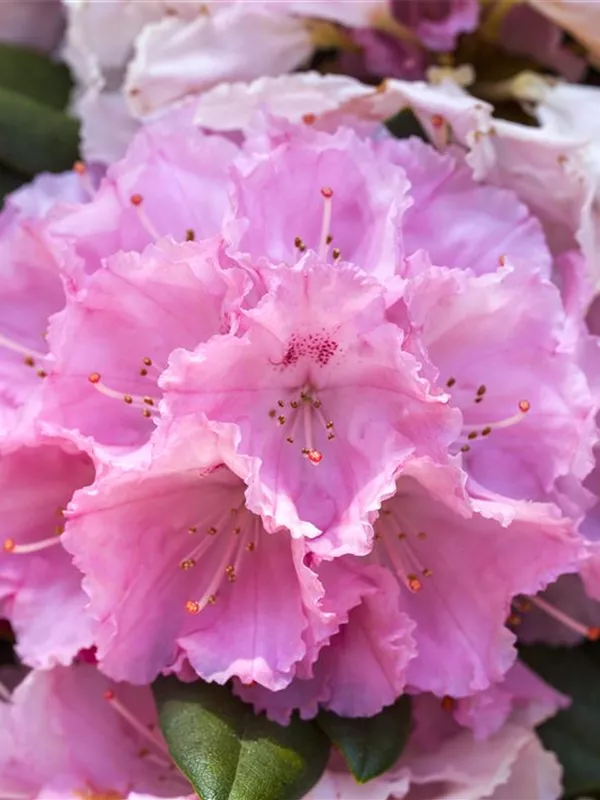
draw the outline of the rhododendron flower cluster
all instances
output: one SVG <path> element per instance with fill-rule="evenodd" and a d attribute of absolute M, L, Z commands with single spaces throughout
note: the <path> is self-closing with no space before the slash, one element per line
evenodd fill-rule
<path fill-rule="evenodd" d="M 448 797 L 559 797 L 561 769 L 532 728 L 568 703 L 517 660 L 518 624 L 527 618 L 530 638 L 544 638 L 548 624 L 590 641 L 600 638 L 598 619 L 572 614 L 557 588 L 575 582 L 582 597 L 599 599 L 597 542 L 598 340 L 584 319 L 592 294 L 589 192 L 574 161 L 562 200 L 571 213 L 557 228 L 546 192 L 522 180 L 531 158 L 560 171 L 569 157 L 552 138 L 532 145 L 507 122 L 493 127 L 488 108 L 456 90 L 393 81 L 374 90 L 348 79 L 310 75 L 224 87 L 148 122 L 105 173 L 80 162 L 69 175 L 42 176 L 10 198 L 0 218 L 0 478 L 4 539 L 0 562 L 0 611 L 14 629 L 17 654 L 29 673 L 8 678 L 0 711 L 9 742 L 0 754 L 0 797 L 188 797 L 193 790 L 177 772 L 157 724 L 148 684 L 163 675 L 230 685 L 238 696 L 281 725 L 327 710 L 344 717 L 372 717 L 406 693 L 414 697 L 413 729 L 401 760 L 361 793 L 336 758 L 308 797 L 410 797 L 422 787 L 448 784 Z M 379 122 L 409 103 L 432 138 L 393 139 Z M 182 23 L 179 16 L 157 22 L 156 47 L 161 27 Z"/>

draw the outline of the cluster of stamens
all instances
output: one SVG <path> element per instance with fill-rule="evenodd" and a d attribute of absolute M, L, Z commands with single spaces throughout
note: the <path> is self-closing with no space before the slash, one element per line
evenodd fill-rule
<path fill-rule="evenodd" d="M 88 375 L 88 381 L 97 391 L 106 396 L 123 402 L 127 405 L 141 409 L 142 416 L 150 417 L 155 410 L 157 401 L 152 397 L 147 395 L 137 395 L 120 392 L 106 385 L 103 381 L 99 372 L 93 372 Z M 139 375 L 143 377 L 148 376 L 150 368 L 154 368 L 158 374 L 160 371 L 149 357 L 143 357 Z"/>
<path fill-rule="evenodd" d="M 213 543 L 213 537 L 230 536 L 229 542 L 224 546 L 220 561 L 201 598 L 186 600 L 184 607 L 188 613 L 196 615 L 206 607 L 216 603 L 219 589 L 224 581 L 230 584 L 235 583 L 245 553 L 255 552 L 259 533 L 260 519 L 252 516 L 242 503 L 239 507 L 231 508 L 228 515 L 232 523 L 230 532 L 226 531 L 229 525 L 208 526 L 204 528 L 200 523 L 190 526 L 187 530 L 189 535 L 196 536 L 200 533 L 202 538 L 180 562 L 179 567 L 186 572 L 193 569 L 200 558 L 205 555 Z"/>
<path fill-rule="evenodd" d="M 323 187 L 321 190 L 321 195 L 323 199 L 323 214 L 321 227 L 321 231 L 317 248 L 317 252 L 321 260 L 326 260 L 329 248 L 333 241 L 333 236 L 330 230 L 332 214 L 332 206 L 333 190 L 329 187 Z M 294 240 L 294 247 L 302 254 L 307 250 L 307 246 L 302 237 L 296 236 Z M 335 247 L 332 251 L 332 255 L 334 262 L 338 261 L 342 255 L 339 248 Z"/>
<path fill-rule="evenodd" d="M 375 541 L 378 546 L 378 556 L 389 564 L 394 572 L 406 588 L 413 593 L 419 593 L 423 588 L 422 578 L 430 578 L 433 574 L 431 569 L 424 566 L 411 543 L 409 534 L 403 529 L 393 511 L 383 508 L 376 524 Z M 411 537 L 419 541 L 425 541 L 427 537 L 427 532 L 419 531 Z M 396 543 L 400 542 L 400 548 Z"/>
<path fill-rule="evenodd" d="M 47 377 L 47 371 L 38 365 L 40 361 L 45 361 L 46 355 L 31 348 L 26 348 L 8 337 L 0 334 L 0 346 L 5 348 L 22 356 L 24 365 L 35 370 L 37 376 L 42 379 Z M 46 338 L 45 335 L 41 338 Z"/>
<path fill-rule="evenodd" d="M 323 459 L 323 453 L 315 446 L 312 426 L 314 414 L 325 431 L 327 440 L 331 442 L 335 437 L 334 422 L 326 418 L 323 412 L 321 400 L 315 398 L 312 391 L 307 387 L 300 392 L 299 399 L 289 400 L 290 413 L 288 418 L 284 412 L 287 404 L 282 400 L 277 401 L 277 409 L 271 408 L 267 414 L 281 427 L 288 426 L 286 440 L 290 445 L 295 443 L 296 432 L 300 422 L 302 421 L 304 444 L 300 451 L 311 464 L 318 465 Z"/>
<path fill-rule="evenodd" d="M 469 442 L 461 445 L 460 451 L 464 453 L 468 452 L 471 448 L 470 443 L 479 438 L 484 438 L 488 436 L 495 430 L 503 429 L 511 427 L 521 422 L 531 407 L 530 401 L 523 399 L 518 402 L 517 407 L 517 412 L 509 417 L 493 422 L 480 423 L 476 425 L 463 425 L 463 434 Z M 487 387 L 483 384 L 477 388 L 472 402 L 476 404 L 482 403 L 487 394 Z M 451 390 L 456 384 L 456 378 L 450 377 L 446 382 L 446 387 Z"/>

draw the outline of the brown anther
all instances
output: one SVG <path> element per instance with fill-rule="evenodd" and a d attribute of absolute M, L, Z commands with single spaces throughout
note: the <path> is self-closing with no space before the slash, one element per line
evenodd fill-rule
<path fill-rule="evenodd" d="M 65 530 L 64 526 L 62 525 L 60 525 L 55 527 L 55 532 L 54 530 L 55 535 L 59 536 L 63 534 Z"/>
<path fill-rule="evenodd" d="M 285 406 L 285 405 L 284 401 L 280 400 L 279 399 L 278 403 L 277 403 L 279 407 L 284 408 Z"/>
<path fill-rule="evenodd" d="M 477 438 L 478 434 L 476 431 L 471 431 L 467 436 L 467 437 L 469 440 L 473 440 Z"/>
<path fill-rule="evenodd" d="M 340 249 L 338 248 L 334 248 L 332 251 L 332 255 L 334 259 L 338 259 L 340 257 L 341 253 Z"/>
<path fill-rule="evenodd" d="M 306 448 L 302 448 L 301 453 L 304 455 L 308 455 L 309 451 L 309 449 L 305 447 Z"/>
<path fill-rule="evenodd" d="M 333 433 L 329 433 L 327 437 L 327 439 L 331 441 L 332 440 L 335 438 L 335 434 Z"/>
<path fill-rule="evenodd" d="M 333 190 L 329 187 L 321 187 L 321 193 L 324 199 L 330 199 L 333 195 Z"/>
<path fill-rule="evenodd" d="M 456 379 L 453 377 L 451 377 L 447 380 L 446 384 L 447 388 L 450 388 L 454 386 L 456 382 Z"/>
<path fill-rule="evenodd" d="M 112 690 L 106 690 L 103 695 L 104 699 L 108 701 L 115 699 L 115 692 Z"/>
<path fill-rule="evenodd" d="M 195 534 L 197 531 L 197 526 L 190 526 L 188 529 L 188 533 L 191 534 Z"/>
<path fill-rule="evenodd" d="M 522 413 L 526 413 L 530 410 L 531 406 L 530 402 L 527 400 L 521 400 L 518 405 L 519 405 L 519 409 Z"/>
<path fill-rule="evenodd" d="M 88 379 L 90 383 L 95 384 L 99 383 L 101 379 L 101 375 L 96 372 L 89 374 Z"/>
<path fill-rule="evenodd" d="M 422 575 L 425 577 L 431 577 L 433 574 L 432 570 L 429 568 L 424 568 L 422 571 Z"/>
<path fill-rule="evenodd" d="M 255 543 L 253 542 L 249 542 L 246 546 L 246 550 L 249 552 L 253 552 L 255 549 Z"/>
<path fill-rule="evenodd" d="M 307 249 L 305 244 L 303 242 L 298 248 L 300 252 L 305 252 L 306 250 Z"/>
<path fill-rule="evenodd" d="M 47 377 L 47 373 L 46 371 L 42 369 L 38 369 L 36 372 L 36 374 L 39 378 L 43 378 L 42 379 Z"/>
<path fill-rule="evenodd" d="M 140 368 L 139 374 L 143 377 L 144 377 L 148 375 L 148 371 L 146 368 L 142 368 L 141 370 Z"/>
<path fill-rule="evenodd" d="M 480 385 L 476 392 L 477 396 L 482 396 L 486 393 L 487 389 L 488 388 L 484 385 Z"/>
<path fill-rule="evenodd" d="M 195 239 L 195 233 L 193 229 L 187 229 L 186 232 L 186 241 L 194 241 Z"/>
<path fill-rule="evenodd" d="M 192 558 L 188 559 L 186 559 L 180 562 L 180 569 L 184 570 L 185 571 L 190 569 L 194 567 L 196 563 L 196 561 Z"/>
<path fill-rule="evenodd" d="M 126 404 L 132 404 L 133 400 L 132 396 L 130 395 L 125 395 L 124 394 L 123 399 Z"/>
<path fill-rule="evenodd" d="M 471 448 L 470 447 L 469 445 L 463 445 L 462 447 L 461 445 L 460 451 L 464 453 L 469 452 Z"/>
<path fill-rule="evenodd" d="M 146 405 L 153 406 L 154 406 L 154 401 L 151 397 L 145 396 L 144 398 L 143 396 L 143 401 Z"/>
<path fill-rule="evenodd" d="M 86 173 L 86 167 L 83 161 L 77 160 L 79 161 L 74 162 L 73 167 L 73 171 L 80 176 Z"/>
<path fill-rule="evenodd" d="M 268 416 L 272 418 L 275 418 L 277 413 L 275 409 L 271 409 L 268 413 Z"/>
<path fill-rule="evenodd" d="M 384 79 L 375 87 L 375 91 L 380 94 L 385 92 L 387 89 L 388 82 Z"/>
<path fill-rule="evenodd" d="M 132 195 L 131 194 L 130 200 L 131 204 L 136 207 L 141 205 L 143 202 L 143 197 L 140 193 L 136 193 Z"/>
<path fill-rule="evenodd" d="M 419 592 L 422 588 L 422 584 L 416 575 L 412 574 L 407 576 L 407 585 L 410 591 L 415 593 Z"/>
<path fill-rule="evenodd" d="M 330 430 L 334 428 L 334 424 L 333 421 L 328 421 L 325 426 L 327 430 Z"/>
<path fill-rule="evenodd" d="M 317 409 L 319 409 L 320 408 L 322 404 L 321 401 L 317 400 L 316 399 L 313 403 L 313 407 Z"/>
<path fill-rule="evenodd" d="M 478 404 L 482 402 L 483 398 L 484 397 L 475 397 L 474 402 Z"/>
<path fill-rule="evenodd" d="M 218 532 L 216 527 L 212 526 L 208 528 L 207 533 L 210 535 L 216 535 L 217 533 Z"/>
<path fill-rule="evenodd" d="M 145 357 L 142 359 L 142 363 L 146 366 L 151 366 L 153 362 L 152 361 L 149 357 Z"/>
<path fill-rule="evenodd" d="M 407 534 L 403 532 L 399 532 L 397 535 L 397 538 L 402 541 L 403 541 L 407 539 Z"/>
<path fill-rule="evenodd" d="M 291 444 L 295 443 L 293 437 L 289 436 L 287 438 L 286 436 L 286 441 Z"/>
<path fill-rule="evenodd" d="M 285 416 L 283 415 L 279 415 L 277 418 L 278 423 L 282 426 L 285 424 L 286 420 Z"/>
<path fill-rule="evenodd" d="M 26 356 L 25 358 L 24 356 L 24 364 L 28 366 L 29 367 L 33 367 L 35 366 L 35 362 L 34 358 L 30 356 Z"/>
<path fill-rule="evenodd" d="M 481 434 L 483 436 L 487 436 L 492 432 L 492 428 L 489 426 L 487 426 L 482 429 Z"/>
<path fill-rule="evenodd" d="M 141 413 L 142 413 L 143 416 L 147 418 L 151 417 L 151 412 L 147 409 L 143 409 Z"/>
<path fill-rule="evenodd" d="M 294 246 L 299 249 L 300 248 L 303 246 L 303 241 L 300 236 L 296 236 L 294 240 Z"/>
<path fill-rule="evenodd" d="M 333 240 L 333 236 L 332 234 L 328 234 L 326 237 L 326 244 L 331 244 Z"/>
<path fill-rule="evenodd" d="M 214 605 L 216 602 L 216 595 L 210 595 L 207 600 L 207 603 L 211 605 Z"/>
<path fill-rule="evenodd" d="M 316 121 L 316 115 L 313 113 L 307 113 L 302 116 L 302 120 L 304 124 L 311 125 L 313 125 Z"/>
<path fill-rule="evenodd" d="M 293 409 L 297 409 L 298 407 L 298 402 L 296 401 L 292 401 L 291 400 L 290 405 Z"/>
<path fill-rule="evenodd" d="M 239 535 L 241 532 L 241 527 L 239 526 L 237 526 L 233 528 L 233 534 L 235 535 Z"/>
<path fill-rule="evenodd" d="M 138 752 L 138 757 L 141 758 L 145 758 L 146 756 L 150 754 L 150 750 L 148 748 L 142 747 Z"/>

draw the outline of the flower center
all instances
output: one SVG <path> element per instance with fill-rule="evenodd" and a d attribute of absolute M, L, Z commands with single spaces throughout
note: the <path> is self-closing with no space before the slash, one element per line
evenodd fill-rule
<path fill-rule="evenodd" d="M 198 614 L 205 608 L 216 603 L 221 585 L 235 583 L 245 555 L 252 553 L 256 550 L 262 526 L 261 519 L 248 511 L 242 501 L 239 506 L 230 508 L 216 523 L 207 527 L 205 522 L 200 521 L 188 528 L 188 535 L 199 537 L 199 541 L 195 544 L 180 562 L 179 567 L 186 572 L 193 569 L 200 558 L 207 556 L 210 549 L 217 548 L 220 552 L 216 567 L 213 571 L 200 596 L 195 599 L 188 599 L 185 603 L 185 610 L 191 614 Z"/>
<path fill-rule="evenodd" d="M 322 403 L 309 385 L 305 385 L 298 395 L 293 397 L 289 402 L 290 411 L 286 413 L 286 402 L 281 399 L 277 401 L 277 408 L 270 409 L 268 413 L 277 425 L 285 429 L 286 441 L 290 444 L 295 444 L 299 428 L 300 430 L 301 452 L 310 463 L 317 465 L 323 460 L 323 452 L 316 447 L 315 426 L 324 431 L 327 441 L 331 441 L 335 438 L 334 427 L 334 422 L 326 417 L 323 411 Z"/>
<path fill-rule="evenodd" d="M 424 566 L 416 551 L 416 542 L 427 540 L 427 533 L 423 531 L 409 534 L 399 521 L 394 511 L 384 506 L 375 524 L 375 532 L 376 556 L 381 564 L 391 569 L 396 575 L 403 586 L 413 593 L 418 593 L 424 588 L 422 579 L 432 577 L 432 570 Z"/>

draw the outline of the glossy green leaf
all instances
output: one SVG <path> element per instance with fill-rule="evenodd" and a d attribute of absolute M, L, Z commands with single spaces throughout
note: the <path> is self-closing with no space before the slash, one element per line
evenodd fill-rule
<path fill-rule="evenodd" d="M 78 157 L 79 129 L 78 122 L 64 113 L 41 104 L 28 97 L 0 87 L 0 164 L 9 169 L 32 176 L 42 171 L 56 172 L 70 169 Z"/>
<path fill-rule="evenodd" d="M 546 747 L 556 753 L 564 769 L 565 797 L 570 798 L 600 796 L 600 643 L 590 643 L 576 648 L 559 648 L 540 645 L 521 647 L 521 655 L 525 662 L 545 680 L 557 689 L 572 698 L 572 705 L 542 725 L 538 731 Z"/>
<path fill-rule="evenodd" d="M 319 779 L 327 762 L 330 746 L 327 738 L 316 725 L 294 718 L 289 726 L 281 726 L 254 712 L 252 708 L 233 695 L 229 688 L 210 683 L 198 682 L 191 684 L 182 683 L 173 677 L 159 679 L 153 686 L 161 727 L 174 760 L 203 800 L 300 800 Z"/>
<path fill-rule="evenodd" d="M 355 779 L 360 783 L 365 783 L 390 769 L 400 756 L 406 744 L 411 729 L 411 709 L 409 696 L 402 696 L 392 705 L 387 707 L 377 715 L 369 718 L 345 718 L 328 711 L 322 711 L 317 718 L 317 722 L 337 748 L 341 751 Z"/>
<path fill-rule="evenodd" d="M 67 105 L 72 84 L 68 69 L 63 65 L 54 62 L 38 52 L 22 47 L 6 43 L 0 43 L 0 87 L 28 97 L 44 105 L 63 110 Z"/>

